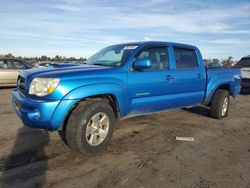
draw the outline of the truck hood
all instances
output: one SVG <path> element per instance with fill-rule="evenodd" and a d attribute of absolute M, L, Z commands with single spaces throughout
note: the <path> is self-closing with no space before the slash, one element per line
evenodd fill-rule
<path fill-rule="evenodd" d="M 84 74 L 86 75 L 86 73 L 94 74 L 98 72 L 103 72 L 107 71 L 108 72 L 111 70 L 117 69 L 117 68 L 105 66 L 93 65 L 79 65 L 75 64 L 71 65 L 67 64 L 59 65 L 61 64 L 57 64 L 50 67 L 40 68 L 36 68 L 25 70 L 20 74 L 24 77 L 29 77 L 29 79 L 31 79 L 35 77 L 39 77 L 56 78 L 64 78 L 78 76 Z"/>
<path fill-rule="evenodd" d="M 44 68 L 36 68 L 22 71 L 18 79 L 19 84 L 18 89 L 26 96 L 29 90 L 30 84 L 34 78 L 38 77 L 47 78 L 59 78 L 60 82 L 56 90 L 51 94 L 44 97 L 42 99 L 56 100 L 61 99 L 68 93 L 79 87 L 86 85 L 95 84 L 99 84 L 105 82 L 121 82 L 121 78 L 125 78 L 126 76 L 125 74 L 121 74 L 122 69 L 118 67 L 113 67 L 94 65 L 71 65 L 73 66 L 65 65 L 56 66 Z M 35 96 L 28 96 L 34 99 L 40 99 L 39 97 Z"/>

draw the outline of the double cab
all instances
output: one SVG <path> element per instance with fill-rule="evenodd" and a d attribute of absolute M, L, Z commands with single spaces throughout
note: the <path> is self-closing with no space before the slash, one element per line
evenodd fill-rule
<path fill-rule="evenodd" d="M 120 120 L 128 117 L 142 115 L 165 110 L 192 106 L 203 105 L 210 107 L 212 117 L 218 119 L 228 116 L 230 97 L 235 98 L 239 93 L 241 89 L 241 74 L 240 69 L 235 68 L 229 69 L 209 69 L 204 66 L 201 53 L 197 47 L 190 45 L 167 42 L 136 42 L 109 46 L 101 50 L 88 59 L 83 65 L 74 66 L 55 64 L 51 67 L 47 68 L 30 69 L 21 72 L 18 78 L 17 87 L 13 91 L 13 97 L 12 102 L 18 115 L 21 119 L 24 125 L 34 128 L 47 129 L 51 131 L 57 130 L 65 143 L 72 149 L 83 154 L 89 154 L 97 152 L 103 149 L 108 143 L 112 135 L 117 120 Z"/>

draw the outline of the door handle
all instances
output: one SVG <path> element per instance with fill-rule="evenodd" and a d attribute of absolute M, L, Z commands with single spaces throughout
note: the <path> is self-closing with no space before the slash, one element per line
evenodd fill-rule
<path fill-rule="evenodd" d="M 166 80 L 170 81 L 168 80 L 173 80 L 173 77 L 171 75 L 167 75 L 166 78 Z"/>
<path fill-rule="evenodd" d="M 197 77 L 200 78 L 201 78 L 201 74 L 197 74 Z"/>

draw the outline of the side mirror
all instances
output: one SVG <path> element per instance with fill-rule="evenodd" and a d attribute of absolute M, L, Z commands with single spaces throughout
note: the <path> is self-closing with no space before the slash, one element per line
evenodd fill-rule
<path fill-rule="evenodd" d="M 135 61 L 134 65 L 134 69 L 137 71 L 141 71 L 145 69 L 150 69 L 152 65 L 151 61 L 148 59 L 139 59 Z"/>

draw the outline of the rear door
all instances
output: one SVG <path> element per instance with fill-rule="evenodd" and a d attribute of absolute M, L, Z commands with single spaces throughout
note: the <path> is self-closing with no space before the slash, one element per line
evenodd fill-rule
<path fill-rule="evenodd" d="M 148 59 L 151 61 L 152 65 L 151 69 L 142 71 L 137 71 L 133 69 L 133 65 L 132 64 L 131 69 L 128 75 L 128 92 L 130 101 L 129 102 L 130 106 L 129 107 L 130 112 L 137 114 L 157 111 L 166 109 L 171 106 L 171 98 L 170 96 L 173 91 L 173 81 L 170 76 L 171 72 L 170 68 L 169 55 L 169 50 L 167 46 L 152 46 L 150 47 L 146 47 L 139 52 L 135 57 L 135 60 L 140 59 Z"/>
<path fill-rule="evenodd" d="M 197 56 L 198 52 L 194 49 L 175 47 L 173 48 L 173 52 L 175 63 L 175 69 L 174 73 L 175 87 L 174 86 L 175 98 L 174 107 L 178 107 L 185 106 L 194 105 L 198 104 L 202 102 L 205 94 L 206 80 L 206 74 L 205 69 L 202 63 Z"/>
<path fill-rule="evenodd" d="M 16 75 L 16 71 L 13 67 L 11 62 L 8 60 L 0 60 L 0 85 L 15 85 L 17 76 Z"/>

